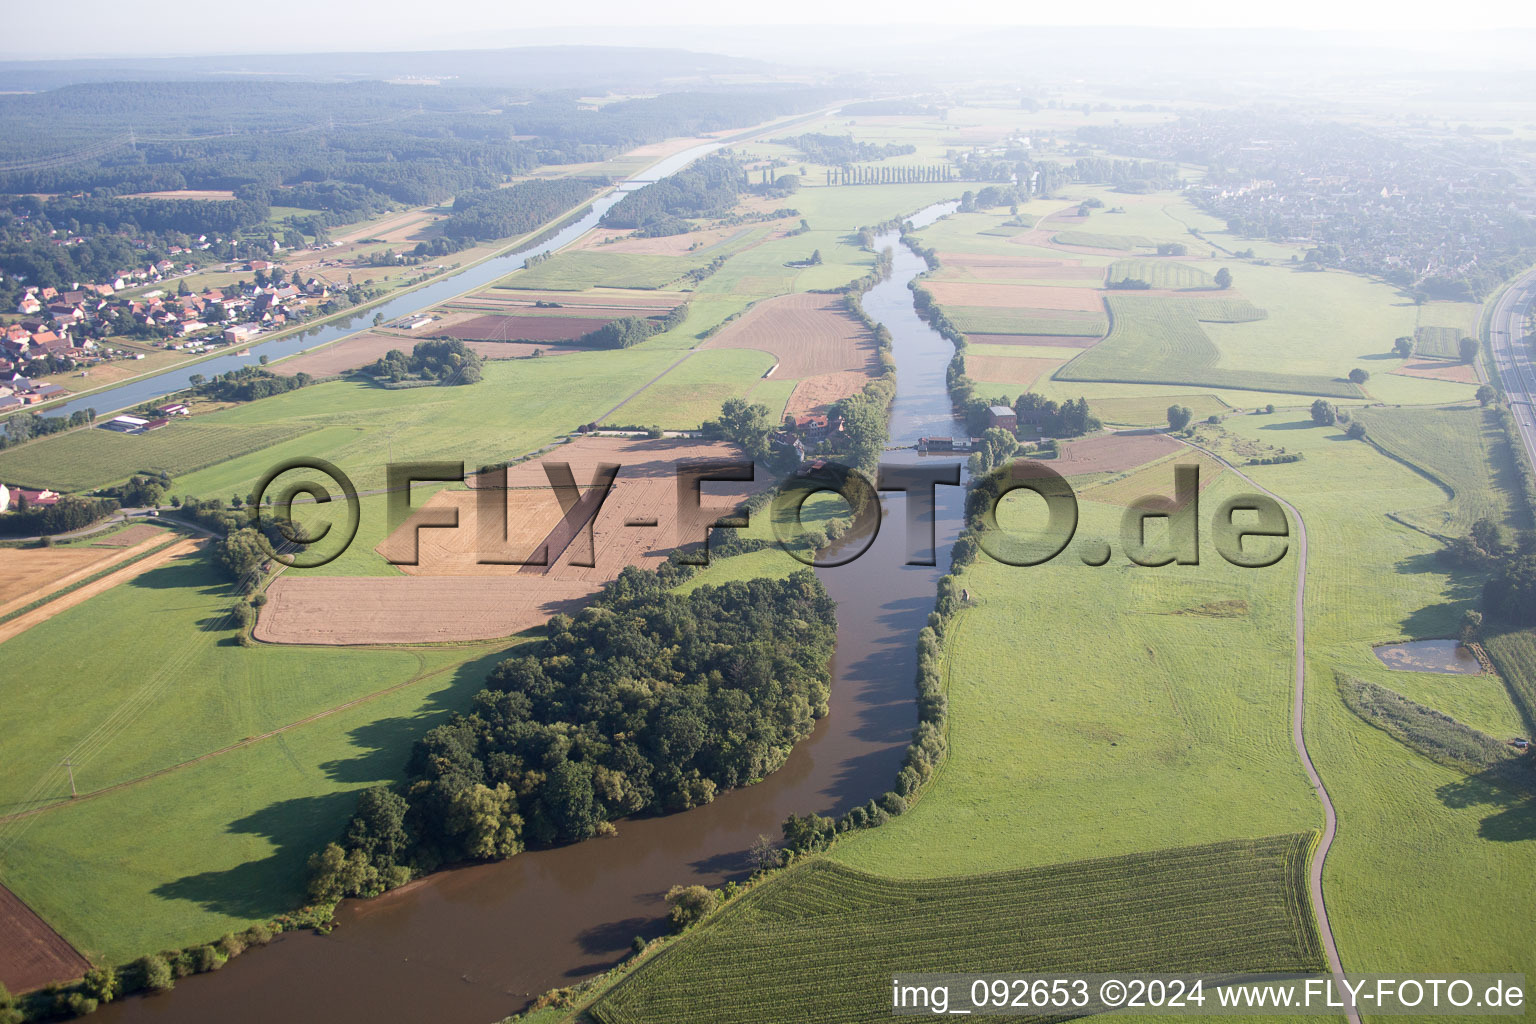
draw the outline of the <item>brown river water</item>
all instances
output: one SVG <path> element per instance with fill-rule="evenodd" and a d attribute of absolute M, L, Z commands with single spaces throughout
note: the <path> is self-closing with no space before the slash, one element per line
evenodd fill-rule
<path fill-rule="evenodd" d="M 106 1005 L 91 1018 L 97 1024 L 222 1022 L 419 1021 L 489 1024 L 523 1008 L 533 995 L 600 973 L 626 957 L 635 935 L 653 937 L 666 931 L 663 893 L 675 883 L 715 885 L 749 874 L 746 850 L 760 833 L 779 838 L 779 823 L 790 813 L 838 814 L 890 789 L 915 723 L 915 638 L 925 622 L 961 519 L 961 488 L 938 488 L 937 566 L 906 566 L 905 499 L 899 492 L 883 494 L 883 526 L 870 549 L 851 563 L 817 572 L 839 607 L 830 712 L 770 778 L 682 814 L 618 822 L 618 835 L 560 848 L 524 853 L 510 860 L 440 872 L 373 900 L 344 902 L 333 934 L 289 933 L 211 973 L 180 980 L 173 992 Z M 964 433 L 952 420 L 943 375 L 954 349 L 915 315 L 906 282 L 925 268 L 892 234 L 878 241 L 896 252 L 893 276 L 864 296 L 865 309 L 893 332 L 899 391 L 892 413 L 892 445 L 911 445 L 920 435 Z M 887 462 L 911 462 L 914 451 L 888 452 Z M 914 219 L 920 224 L 945 211 L 932 207 Z"/>

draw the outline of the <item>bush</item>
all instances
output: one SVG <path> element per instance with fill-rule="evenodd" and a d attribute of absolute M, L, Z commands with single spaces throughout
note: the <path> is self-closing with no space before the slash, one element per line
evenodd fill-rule
<path fill-rule="evenodd" d="M 171 966 L 163 955 L 151 954 L 141 958 L 134 964 L 141 979 L 142 987 L 150 991 L 166 991 L 174 987 L 174 979 Z"/>
<path fill-rule="evenodd" d="M 718 897 L 713 891 L 702 885 L 672 886 L 665 897 L 670 907 L 669 916 L 674 929 L 680 932 L 693 925 L 715 909 L 718 904 Z"/>

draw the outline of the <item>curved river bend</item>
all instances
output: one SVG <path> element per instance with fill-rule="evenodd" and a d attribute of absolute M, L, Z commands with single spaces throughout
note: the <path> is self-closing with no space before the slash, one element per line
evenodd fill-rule
<path fill-rule="evenodd" d="M 663 893 L 675 883 L 716 885 L 748 874 L 746 850 L 761 832 L 777 838 L 785 815 L 810 811 L 836 815 L 886 791 L 893 782 L 915 721 L 915 636 L 925 623 L 961 517 L 961 489 L 941 486 L 938 490 L 937 566 L 905 566 L 904 497 L 898 492 L 883 494 L 884 526 L 868 553 L 845 566 L 817 571 L 837 605 L 838 638 L 829 713 L 775 775 L 757 785 L 726 793 L 707 806 L 668 816 L 619 822 L 618 835 L 433 875 L 374 900 L 343 903 L 334 934 L 290 933 L 213 973 L 183 979 L 172 993 L 105 1005 L 93 1019 L 107 1024 L 220 1022 L 425 1020 L 485 1024 L 522 1009 L 530 996 L 599 973 L 626 957 L 634 935 L 656 936 L 665 930 Z M 865 309 L 892 332 L 899 390 L 892 411 L 892 445 L 910 445 L 922 435 L 964 433 L 952 420 L 944 375 L 953 347 L 916 316 L 906 283 L 926 266 L 892 233 L 876 242 L 895 251 L 893 275 L 864 296 Z M 912 219 L 920 225 L 948 212 L 948 205 L 929 208 Z M 888 453 L 887 462 L 915 459 L 914 451 Z"/>

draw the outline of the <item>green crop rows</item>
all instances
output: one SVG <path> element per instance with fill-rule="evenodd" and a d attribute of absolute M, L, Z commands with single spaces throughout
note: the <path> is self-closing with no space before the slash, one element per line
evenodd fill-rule
<path fill-rule="evenodd" d="M 1059 232 L 1052 237 L 1054 242 L 1064 245 L 1129 251 L 1138 248 L 1152 248 L 1157 244 L 1154 240 L 1140 235 L 1126 235 L 1104 234 L 1070 230 Z"/>
<path fill-rule="evenodd" d="M 1414 354 L 1418 356 L 1452 359 L 1460 359 L 1459 344 L 1462 333 L 1458 328 L 1435 326 L 1420 326 L 1415 329 Z"/>
<path fill-rule="evenodd" d="M 1182 298 L 1112 295 L 1107 298 L 1113 327 L 1105 340 L 1075 357 L 1053 375 L 1056 380 L 1191 385 L 1344 398 L 1360 398 L 1360 389 L 1346 380 L 1322 376 L 1233 369 L 1221 365 L 1221 352 L 1201 327 L 1199 321 L 1241 323 L 1262 319 L 1263 311 L 1238 298 Z"/>
<path fill-rule="evenodd" d="M 717 1023 L 882 1021 L 890 1017 L 890 978 L 903 972 L 1166 971 L 1294 971 L 1321 968 L 1323 961 L 1306 893 L 1305 873 L 1312 832 L 957 878 L 906 880 L 869 875 L 825 860 L 812 861 L 746 895 L 621 983 L 592 1010 L 602 1024 L 652 1024 L 704 1020 Z"/>
<path fill-rule="evenodd" d="M 1155 288 L 1172 289 L 1197 289 L 1214 287 L 1214 279 L 1204 271 L 1187 263 L 1169 259 L 1128 259 L 1115 261 L 1108 269 L 1106 280 L 1113 281 L 1128 279 L 1145 281 Z"/>
<path fill-rule="evenodd" d="M 101 429 L 82 429 L 0 453 L 0 479 L 25 486 L 45 487 L 64 492 L 90 489 L 122 481 L 136 473 L 161 470 L 179 476 L 266 448 L 304 434 L 313 427 L 306 424 L 283 423 L 236 426 L 177 421 L 159 430 L 140 435 L 127 435 Z"/>

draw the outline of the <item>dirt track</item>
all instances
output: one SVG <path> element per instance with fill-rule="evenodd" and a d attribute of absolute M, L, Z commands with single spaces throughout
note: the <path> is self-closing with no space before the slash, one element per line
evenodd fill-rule
<path fill-rule="evenodd" d="M 0 644 L 70 608 L 180 556 L 194 551 L 205 542 L 191 539 L 185 539 L 171 544 L 161 550 L 93 582 L 77 588 L 39 607 L 0 624 Z"/>
<path fill-rule="evenodd" d="M 52 983 L 67 981 L 81 976 L 91 967 L 91 963 L 10 890 L 0 884 L 0 934 L 5 937 L 0 946 L 0 982 L 15 995 Z"/>

